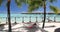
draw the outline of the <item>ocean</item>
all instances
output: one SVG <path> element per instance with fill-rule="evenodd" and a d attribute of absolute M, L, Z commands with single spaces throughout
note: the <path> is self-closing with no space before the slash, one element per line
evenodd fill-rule
<path fill-rule="evenodd" d="M 36 22 L 36 18 L 37 16 L 37 20 L 38 22 L 42 22 L 42 21 L 44 17 L 44 14 L 11 14 L 11 22 L 16 22 L 14 21 L 18 22 L 22 22 L 23 20 L 23 16 L 24 18 L 24 22 L 29 22 L 30 20 L 30 16 L 31 18 L 31 22 Z M 46 22 L 49 20 L 47 18 L 49 17 L 50 20 L 54 21 L 54 16 L 56 21 L 60 21 L 60 15 L 54 14 L 46 14 Z M 7 18 L 7 14 L 0 14 L 0 22 L 6 22 L 7 21 L 6 16 Z M 16 16 L 16 20 L 15 18 Z"/>

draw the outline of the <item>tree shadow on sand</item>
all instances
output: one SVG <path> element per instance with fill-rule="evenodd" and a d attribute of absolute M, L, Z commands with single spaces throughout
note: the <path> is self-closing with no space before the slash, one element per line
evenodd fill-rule
<path fill-rule="evenodd" d="M 42 32 L 49 32 L 43 29 L 37 25 L 37 26 L 32 28 L 28 28 L 24 26 L 12 29 L 13 30 L 22 28 L 26 30 L 28 31 L 26 32 L 35 32 L 39 30 Z M 49 26 L 45 26 L 45 28 L 47 28 L 56 27 L 53 25 Z"/>
<path fill-rule="evenodd" d="M 36 26 L 36 27 L 31 28 L 31 29 L 26 27 L 25 31 L 26 30 L 29 30 L 26 32 L 35 32 L 39 30 L 42 32 L 49 32 L 43 29 L 37 25 Z M 57 27 L 55 25 L 52 25 L 48 26 L 43 27 L 46 28 Z"/>
<path fill-rule="evenodd" d="M 28 28 L 24 26 L 23 26 L 21 27 L 20 27 L 12 29 L 13 30 L 21 28 L 25 28 L 24 29 L 28 31 L 26 32 L 35 32 L 39 30 L 42 32 L 49 32 L 45 30 L 38 26 L 37 27 L 29 28 Z"/>
<path fill-rule="evenodd" d="M 54 32 L 60 32 L 60 28 L 56 28 Z"/>
<path fill-rule="evenodd" d="M 4 28 L 4 25 L 6 24 L 0 24 L 0 30 L 1 32 Z"/>
<path fill-rule="evenodd" d="M 57 27 L 55 25 L 52 25 L 48 26 L 43 27 L 46 28 Z"/>
<path fill-rule="evenodd" d="M 24 29 L 29 31 L 26 32 L 35 32 L 39 30 L 42 32 L 49 32 L 45 30 L 37 26 L 38 27 L 28 28 Z"/>
<path fill-rule="evenodd" d="M 2 30 L 5 28 L 4 25 L 9 25 L 7 24 L 4 24 L 0 25 L 0 32 L 8 32 L 8 30 Z M 15 25 L 19 23 L 14 24 L 16 23 L 12 23 L 11 25 L 13 25 L 11 27 L 15 26 Z M 7 28 L 8 28 L 8 27 L 7 26 Z"/>

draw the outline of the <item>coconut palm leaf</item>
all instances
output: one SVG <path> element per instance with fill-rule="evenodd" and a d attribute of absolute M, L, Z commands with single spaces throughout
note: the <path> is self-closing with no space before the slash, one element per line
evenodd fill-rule
<path fill-rule="evenodd" d="M 27 1 L 28 5 L 29 3 L 28 12 L 31 12 L 38 9 L 39 7 L 43 7 L 43 1 L 41 0 L 40 1 L 36 0 L 32 1 L 31 0 Z"/>
<path fill-rule="evenodd" d="M 54 6 L 50 5 L 50 9 L 56 13 L 57 14 L 59 10 L 56 6 Z"/>
<path fill-rule="evenodd" d="M 0 0 L 0 7 L 1 5 L 4 0 Z"/>
<path fill-rule="evenodd" d="M 48 0 L 50 3 L 57 2 L 57 0 Z"/>
<path fill-rule="evenodd" d="M 38 9 L 39 8 L 38 4 L 34 4 L 36 5 L 32 5 L 28 7 L 28 12 L 31 12 Z"/>
<path fill-rule="evenodd" d="M 43 7 L 43 2 L 44 0 L 39 0 L 41 1 L 37 0 L 32 0 L 34 1 L 29 0 L 27 1 L 29 5 L 28 10 L 30 12 L 31 12 L 39 8 L 39 7 Z M 57 0 L 46 0 L 47 1 L 51 2 L 49 3 L 57 2 Z"/>
<path fill-rule="evenodd" d="M 28 1 L 29 7 L 28 10 L 30 12 L 34 11 L 35 9 L 38 9 L 40 7 L 40 8 L 43 7 L 44 8 L 44 13 L 46 13 L 46 8 L 44 8 L 44 5 L 46 7 L 45 5 L 47 4 L 46 1 L 49 1 L 52 4 L 53 2 L 56 2 L 57 0 L 41 0 L 41 1 L 32 1 L 30 0 Z M 53 10 L 57 14 L 58 11 L 58 8 L 54 7 L 54 6 L 50 6 L 50 9 Z M 46 19 L 46 14 L 44 14 L 44 21 L 43 21 L 43 25 L 42 28 L 44 28 L 44 26 L 45 24 L 44 23 L 45 23 L 45 19 Z M 41 6 L 41 7 L 40 6 Z"/>
<path fill-rule="evenodd" d="M 18 7 L 21 7 L 21 3 L 22 5 L 21 0 L 15 0 L 16 3 Z"/>
<path fill-rule="evenodd" d="M 27 3 L 27 1 L 25 0 L 15 0 L 15 4 L 16 3 L 18 7 L 21 7 L 22 3 Z"/>

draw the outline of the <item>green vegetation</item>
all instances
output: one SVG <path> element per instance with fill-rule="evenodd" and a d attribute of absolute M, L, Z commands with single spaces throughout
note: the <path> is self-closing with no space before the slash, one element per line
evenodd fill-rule
<path fill-rule="evenodd" d="M 51 5 L 48 7 L 52 8 L 50 9 L 57 13 L 58 9 L 54 6 L 52 6 L 52 3 L 58 1 L 56 0 L 15 0 L 16 3 L 18 7 L 21 7 L 22 3 L 28 4 L 29 5 L 28 10 L 28 12 L 31 12 L 38 9 L 40 6 L 40 8 L 43 7 L 44 9 L 44 19 L 42 28 L 44 28 L 46 16 L 46 6 L 48 1 Z M 9 25 L 9 31 L 7 32 L 13 32 L 11 31 L 11 27 L 10 14 L 10 4 L 11 0 L 8 0 L 7 3 L 7 12 Z M 3 1 L 6 1 L 4 0 L 0 0 L 0 5 L 1 5 Z"/>

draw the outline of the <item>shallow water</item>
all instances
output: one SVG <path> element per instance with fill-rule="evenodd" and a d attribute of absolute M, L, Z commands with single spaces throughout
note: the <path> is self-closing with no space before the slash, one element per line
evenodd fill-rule
<path fill-rule="evenodd" d="M 21 22 L 23 21 L 23 18 L 21 17 L 24 17 L 24 21 L 27 22 L 29 22 L 30 20 L 30 15 L 31 17 L 31 21 L 33 22 L 35 22 L 36 21 L 36 17 L 37 17 L 37 21 L 38 21 L 41 22 L 44 16 L 43 14 L 11 14 L 11 21 L 14 22 L 14 21 Z M 60 21 L 60 15 L 52 14 L 46 14 L 46 21 L 48 21 L 47 18 L 49 17 L 50 20 L 54 21 L 54 16 L 56 21 Z M 5 17 L 7 17 L 7 14 L 0 14 L 0 22 L 3 22 L 7 21 Z M 15 19 L 16 16 L 16 21 Z"/>

